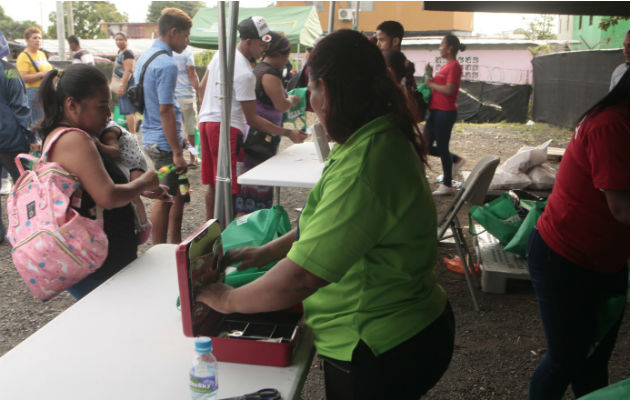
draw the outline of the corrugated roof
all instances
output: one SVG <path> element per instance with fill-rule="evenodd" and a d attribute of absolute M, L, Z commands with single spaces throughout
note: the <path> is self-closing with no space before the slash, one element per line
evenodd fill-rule
<path fill-rule="evenodd" d="M 540 40 L 518 39 L 492 38 L 459 37 L 460 41 L 467 46 L 472 45 L 485 45 L 489 46 L 494 45 L 533 45 L 538 46 L 548 44 L 580 43 L 576 40 Z M 402 46 L 427 45 L 440 45 L 442 37 L 409 37 L 404 39 L 403 37 Z"/>

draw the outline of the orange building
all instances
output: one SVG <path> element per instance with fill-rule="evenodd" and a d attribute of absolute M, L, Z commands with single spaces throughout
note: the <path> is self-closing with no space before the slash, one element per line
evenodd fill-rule
<path fill-rule="evenodd" d="M 422 1 L 360 1 L 360 8 L 358 29 L 365 32 L 374 32 L 379 24 L 386 20 L 395 20 L 401 23 L 405 30 L 405 36 L 439 36 L 451 32 L 465 35 L 471 33 L 473 29 L 473 12 L 455 12 L 427 11 L 423 10 Z M 335 1 L 334 29 L 353 29 L 356 6 L 356 1 Z M 328 31 L 330 1 L 276 1 L 276 7 L 312 5 L 316 7 L 323 30 Z"/>

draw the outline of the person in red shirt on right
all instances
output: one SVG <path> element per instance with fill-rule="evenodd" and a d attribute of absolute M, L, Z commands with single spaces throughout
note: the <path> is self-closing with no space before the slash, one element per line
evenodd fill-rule
<path fill-rule="evenodd" d="M 628 283 L 628 260 L 630 249 L 630 69 L 626 71 L 613 90 L 584 114 L 564 154 L 551 195 L 545 208 L 530 236 L 527 251 L 528 267 L 539 305 L 539 309 L 547 343 L 547 352 L 531 377 L 529 399 L 561 399 L 567 387 L 571 385 L 576 399 L 608 385 L 608 362 L 614 347 L 625 308 Z"/>
<path fill-rule="evenodd" d="M 426 122 L 426 132 L 429 145 L 429 154 L 441 158 L 443 173 L 442 185 L 432 193 L 435 195 L 446 195 L 456 192 L 452 185 L 452 178 L 465 162 L 463 158 L 449 151 L 449 146 L 451 131 L 457 117 L 457 99 L 461 81 L 462 68 L 456 58 L 458 51 L 464 51 L 466 46 L 462 44 L 455 35 L 450 34 L 443 37 L 439 50 L 441 57 L 446 59 L 447 63 L 443 65 L 434 77 L 425 79 L 425 84 L 432 89 L 431 102 L 429 106 L 429 116 Z M 437 146 L 432 144 L 436 142 Z M 427 62 L 427 70 L 429 65 Z"/>

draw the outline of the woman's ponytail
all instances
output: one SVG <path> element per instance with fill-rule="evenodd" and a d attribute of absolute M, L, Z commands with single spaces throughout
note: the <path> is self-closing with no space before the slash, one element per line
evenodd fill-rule
<path fill-rule="evenodd" d="M 51 69 L 44 77 L 38 92 L 37 101 L 43 106 L 44 116 L 36 128 L 42 138 L 45 138 L 57 125 L 63 117 L 63 105 L 57 92 L 60 71 L 56 69 Z"/>

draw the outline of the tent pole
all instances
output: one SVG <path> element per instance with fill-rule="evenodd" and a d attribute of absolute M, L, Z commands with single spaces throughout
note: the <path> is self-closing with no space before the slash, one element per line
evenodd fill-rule
<path fill-rule="evenodd" d="M 358 29 L 359 23 L 360 3 L 360 1 L 356 1 L 355 13 L 354 20 L 354 25 L 353 29 L 356 30 L 360 30 Z"/>
<path fill-rule="evenodd" d="M 233 46 L 235 38 L 234 32 L 236 24 L 232 22 L 230 29 L 232 33 L 230 37 L 230 43 L 226 45 L 226 27 L 225 2 L 219 0 L 218 5 L 219 52 L 222 86 L 222 118 L 220 130 L 216 183 L 215 186 L 215 197 L 214 214 L 215 218 L 219 220 L 221 227 L 225 228 L 232 218 L 232 193 L 231 170 L 229 130 L 230 131 L 234 54 Z M 230 2 L 231 20 L 236 20 L 238 17 L 238 2 Z"/>
<path fill-rule="evenodd" d="M 335 1 L 330 1 L 329 6 L 329 15 L 328 28 L 328 32 L 329 34 L 333 32 L 334 28 L 334 21 L 335 5 Z"/>

